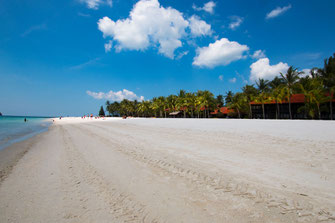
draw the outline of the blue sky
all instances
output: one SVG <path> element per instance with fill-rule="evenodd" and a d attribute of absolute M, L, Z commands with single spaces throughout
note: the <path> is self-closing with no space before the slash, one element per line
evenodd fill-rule
<path fill-rule="evenodd" d="M 255 0 L 251 1 L 233 0 L 202 1 L 152 0 L 47 0 L 0 0 L 0 112 L 13 115 L 82 115 L 88 113 L 97 113 L 100 105 L 104 104 L 106 100 L 137 99 L 150 99 L 155 96 L 174 94 L 181 89 L 192 91 L 208 89 L 215 94 L 225 94 L 228 90 L 237 91 L 247 83 L 253 83 L 256 78 L 261 77 L 271 79 L 292 64 L 302 70 L 323 66 L 323 59 L 333 54 L 335 50 L 335 31 L 334 20 L 335 1 L 330 0 L 308 1 L 285 1 Z"/>

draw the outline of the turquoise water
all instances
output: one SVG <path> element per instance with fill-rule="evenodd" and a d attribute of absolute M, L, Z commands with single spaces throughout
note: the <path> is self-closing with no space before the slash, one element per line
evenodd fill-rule
<path fill-rule="evenodd" d="M 44 131 L 46 131 L 51 123 L 50 118 L 42 117 L 31 117 L 11 116 L 0 116 L 0 150 L 16 142 L 22 141 Z M 28 122 L 24 122 L 24 118 L 26 118 Z"/>

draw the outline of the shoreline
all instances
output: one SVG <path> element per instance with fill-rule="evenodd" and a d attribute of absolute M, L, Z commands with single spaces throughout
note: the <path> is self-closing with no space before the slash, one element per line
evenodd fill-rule
<path fill-rule="evenodd" d="M 51 127 L 50 125 L 47 129 L 33 134 L 32 136 L 28 137 L 24 137 L 20 138 L 21 140 L 11 143 L 8 145 L 0 149 L 0 185 L 10 174 L 12 170 L 15 166 L 21 159 L 29 150 L 33 145 L 39 141 L 42 135 L 47 133 Z"/>
<path fill-rule="evenodd" d="M 34 122 L 33 126 L 29 125 L 24 128 L 21 128 L 24 126 L 16 127 L 18 126 L 14 127 L 21 130 L 15 132 L 11 132 L 11 134 L 7 135 L 8 140 L 4 142 L 3 143 L 3 138 L 0 147 L 0 151 L 16 143 L 24 141 L 35 136 L 44 132 L 48 131 L 48 129 L 53 123 L 54 118 L 34 117 L 31 116 L 31 118 L 36 118 L 41 119 L 43 120 L 37 130 L 36 126 L 37 127 L 35 123 Z M 24 118 L 25 116 L 3 116 L 4 118 L 8 117 L 13 118 L 18 118 L 16 117 Z M 3 128 L 8 128 L 8 126 L 0 126 Z M 27 131 L 28 128 L 31 131 Z M 30 117 L 26 116 L 27 117 L 29 118 Z M 5 125 L 7 124 L 6 122 Z"/>

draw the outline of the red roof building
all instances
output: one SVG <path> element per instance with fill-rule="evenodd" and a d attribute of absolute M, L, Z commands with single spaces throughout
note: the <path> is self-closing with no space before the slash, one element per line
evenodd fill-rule
<path fill-rule="evenodd" d="M 305 95 L 303 94 L 293 94 L 291 97 L 291 102 L 292 104 L 297 103 L 305 103 Z M 264 104 L 276 104 L 276 101 L 275 100 L 271 100 L 273 101 L 264 102 Z M 254 105 L 258 105 L 263 103 L 260 102 L 254 102 L 254 101 L 249 104 Z M 282 104 L 289 103 L 288 100 L 284 100 L 280 103 Z M 328 94 L 330 93 L 326 94 L 326 96 L 330 95 Z M 333 99 L 333 102 L 335 102 L 335 99 Z"/>
<path fill-rule="evenodd" d="M 215 115 L 219 113 L 219 112 L 225 115 L 229 115 L 227 114 L 231 113 L 235 111 L 232 109 L 227 108 L 229 107 L 222 107 L 219 109 L 215 109 L 213 113 L 212 111 L 210 114 Z"/>

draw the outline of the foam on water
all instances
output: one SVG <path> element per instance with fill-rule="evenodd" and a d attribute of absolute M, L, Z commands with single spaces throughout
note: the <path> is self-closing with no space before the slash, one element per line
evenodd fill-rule
<path fill-rule="evenodd" d="M 31 117 L 11 116 L 0 116 L 0 150 L 16 142 L 22 141 L 44 131 L 46 131 L 51 123 L 50 118 L 42 117 Z M 28 122 L 24 122 L 24 118 L 26 118 Z"/>

